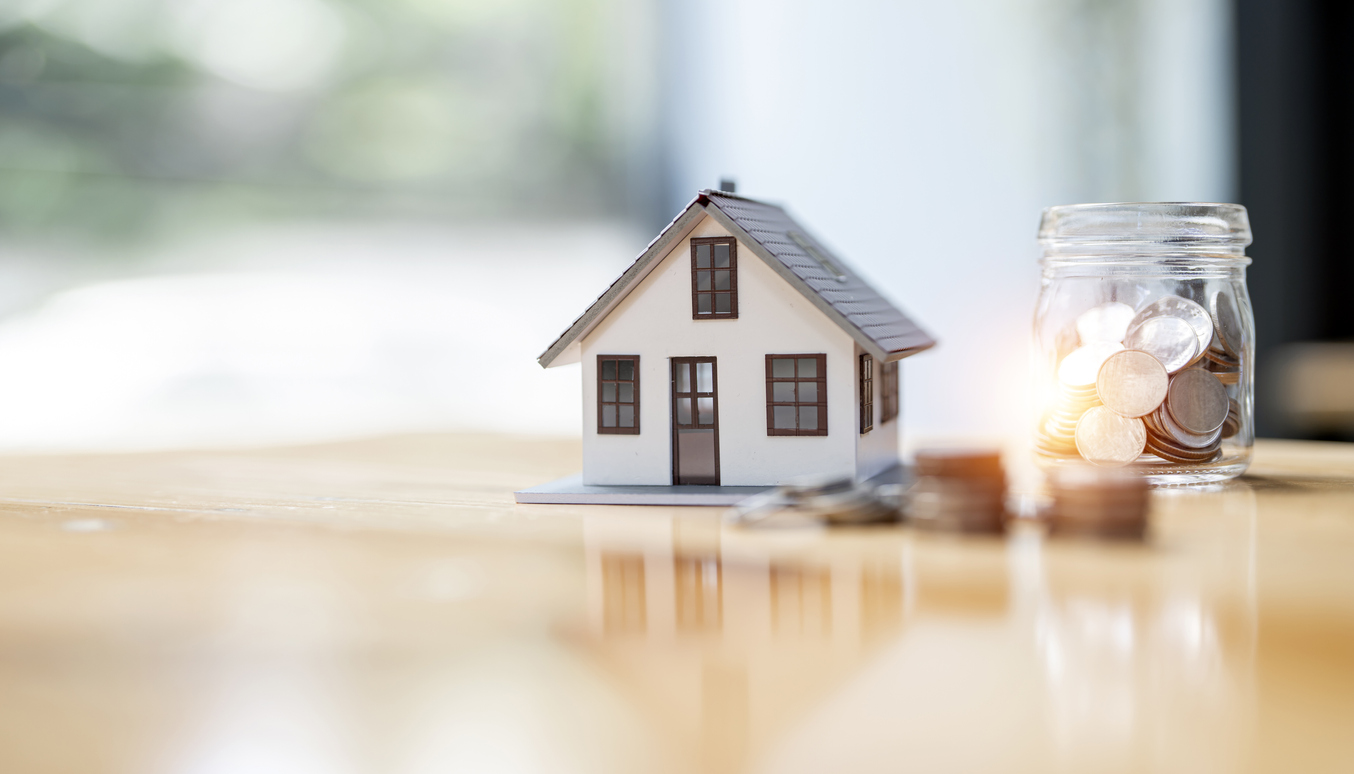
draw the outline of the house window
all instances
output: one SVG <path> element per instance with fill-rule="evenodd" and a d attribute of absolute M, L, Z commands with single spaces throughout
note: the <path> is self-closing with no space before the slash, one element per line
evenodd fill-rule
<path fill-rule="evenodd" d="M 598 434 L 639 434 L 639 356 L 598 355 Z"/>
<path fill-rule="evenodd" d="M 897 418 L 900 411 L 899 363 L 895 361 L 882 365 L 882 391 L 881 396 L 882 406 L 881 425 Z"/>
<path fill-rule="evenodd" d="M 868 433 L 873 427 L 873 373 L 874 361 L 871 355 L 863 354 L 859 356 L 860 381 L 860 434 Z"/>
<path fill-rule="evenodd" d="M 767 434 L 773 436 L 805 436 L 828 435 L 827 412 L 825 354 L 801 354 L 797 355 L 766 355 L 767 406 Z"/>
<path fill-rule="evenodd" d="M 714 238 L 692 238 L 691 243 L 692 285 L 692 307 L 693 319 L 732 319 L 738 317 L 736 240 L 728 237 Z"/>

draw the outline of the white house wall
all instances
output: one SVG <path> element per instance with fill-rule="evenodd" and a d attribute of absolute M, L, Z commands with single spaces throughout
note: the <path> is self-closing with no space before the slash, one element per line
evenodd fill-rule
<path fill-rule="evenodd" d="M 897 464 L 899 460 L 899 427 L 901 415 L 886 424 L 881 422 L 883 410 L 883 364 L 877 360 L 874 365 L 874 374 L 873 429 L 867 434 L 858 434 L 856 444 L 857 468 L 857 477 L 861 479 L 869 478 Z M 857 360 L 864 352 L 857 346 L 855 352 Z M 899 363 L 899 381 L 901 390 L 902 372 L 902 364 Z"/>
<path fill-rule="evenodd" d="M 690 237 L 729 236 L 729 232 L 707 216 L 662 259 L 661 263 L 582 341 L 584 483 L 596 485 L 671 485 L 669 357 L 716 356 L 717 366 L 721 484 L 726 485 L 767 485 L 808 474 L 854 475 L 857 450 L 855 347 L 853 340 L 740 242 L 737 249 L 739 318 L 732 320 L 692 320 L 691 305 Z M 823 353 L 827 354 L 828 436 L 767 436 L 766 426 L 765 354 Z M 599 354 L 640 355 L 640 435 L 598 435 L 596 359 Z"/>

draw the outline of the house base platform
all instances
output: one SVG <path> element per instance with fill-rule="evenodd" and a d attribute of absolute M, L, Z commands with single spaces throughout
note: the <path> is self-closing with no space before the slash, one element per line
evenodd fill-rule
<path fill-rule="evenodd" d="M 514 493 L 516 502 L 526 504 L 599 504 L 622 505 L 729 506 L 734 505 L 747 498 L 773 488 L 769 486 L 646 485 L 584 485 L 581 472 L 552 482 L 523 490 Z M 906 469 L 899 464 L 869 479 L 869 484 L 878 485 L 903 482 L 906 477 Z"/>

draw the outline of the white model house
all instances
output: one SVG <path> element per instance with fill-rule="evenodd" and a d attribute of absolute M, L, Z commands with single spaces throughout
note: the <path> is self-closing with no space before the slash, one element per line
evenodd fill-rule
<path fill-rule="evenodd" d="M 898 464 L 899 360 L 935 345 L 933 340 L 778 207 L 718 190 L 702 191 L 611 286 L 538 359 L 543 368 L 582 362 L 584 415 L 582 484 L 592 486 L 681 485 L 764 486 L 811 474 L 868 478 Z"/>

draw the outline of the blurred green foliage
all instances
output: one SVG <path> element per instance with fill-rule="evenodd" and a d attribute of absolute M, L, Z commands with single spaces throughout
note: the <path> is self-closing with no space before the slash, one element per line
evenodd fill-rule
<path fill-rule="evenodd" d="M 606 108 L 608 0 L 6 0 L 0 8 L 0 233 L 56 233 L 104 238 L 239 219 L 402 214 L 461 217 L 598 214 L 619 204 L 620 146 Z"/>

